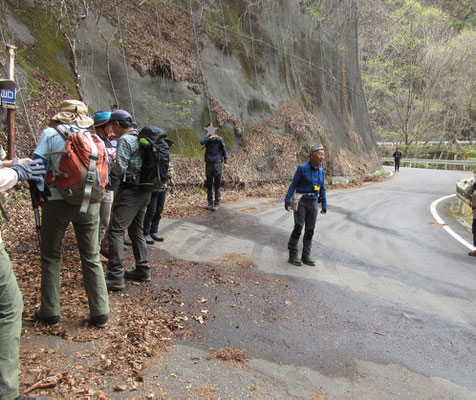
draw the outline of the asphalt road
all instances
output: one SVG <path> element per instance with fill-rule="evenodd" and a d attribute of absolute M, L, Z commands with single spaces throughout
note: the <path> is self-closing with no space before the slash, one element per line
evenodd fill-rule
<path fill-rule="evenodd" d="M 189 396 L 188 390 L 198 380 L 206 385 L 212 385 L 218 397 L 231 398 L 353 398 L 398 399 L 409 398 L 476 399 L 476 259 L 467 256 L 468 249 L 449 235 L 434 219 L 430 211 L 431 202 L 455 192 L 455 181 L 472 175 L 468 172 L 401 168 L 401 172 L 382 183 L 369 184 L 357 189 L 328 191 L 328 215 L 319 215 L 312 253 L 318 259 L 316 267 L 295 267 L 288 263 L 286 246 L 293 224 L 292 214 L 285 211 L 282 200 L 248 200 L 222 206 L 219 211 L 184 220 L 161 220 L 161 232 L 167 241 L 155 245 L 155 256 L 213 263 L 227 255 L 240 253 L 252 260 L 256 267 L 252 272 L 243 270 L 234 289 L 215 294 L 207 282 L 205 269 L 180 286 L 183 294 L 193 293 L 200 286 L 205 296 L 215 296 L 215 302 L 207 305 L 217 317 L 197 330 L 196 340 L 177 344 L 160 362 L 166 368 L 160 373 L 163 388 L 176 393 L 178 398 Z M 245 350 L 248 361 L 246 369 L 211 364 L 206 357 L 207 349 L 223 347 L 230 343 Z M 448 212 L 450 200 L 439 203 L 437 210 L 446 223 L 470 243 L 472 235 L 460 226 Z"/>

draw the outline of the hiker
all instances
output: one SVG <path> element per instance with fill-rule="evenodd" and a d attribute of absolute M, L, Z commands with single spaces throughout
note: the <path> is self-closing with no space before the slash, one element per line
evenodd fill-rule
<path fill-rule="evenodd" d="M 116 161 L 112 167 L 112 173 L 117 176 L 120 183 L 113 204 L 111 219 L 108 230 L 109 254 L 108 270 L 106 278 L 107 289 L 114 291 L 121 291 L 125 286 L 125 279 L 146 282 L 150 281 L 150 268 L 147 251 L 147 245 L 144 238 L 143 226 L 145 211 L 151 197 L 151 188 L 139 188 L 139 181 L 142 164 L 139 142 L 138 133 L 131 115 L 126 110 L 116 110 L 111 113 L 109 121 L 115 135 L 118 139 L 116 157 Z M 131 241 L 136 264 L 136 268 L 125 271 L 122 263 L 124 258 L 124 232 L 127 228 Z"/>
<path fill-rule="evenodd" d="M 73 224 L 82 266 L 83 280 L 88 299 L 90 312 L 89 325 L 101 328 L 107 325 L 109 310 L 108 296 L 99 251 L 98 234 L 100 201 L 86 201 L 82 191 L 80 205 L 73 204 L 65 199 L 66 193 L 59 188 L 58 179 L 65 175 L 59 168 L 62 154 L 65 153 L 65 146 L 68 142 L 65 138 L 65 131 L 83 132 L 88 128 L 93 128 L 94 120 L 89 116 L 87 107 L 83 102 L 75 100 L 65 100 L 59 106 L 58 112 L 52 119 L 52 124 L 42 132 L 37 146 L 34 152 L 35 158 L 41 158 L 46 166 L 47 180 L 50 186 L 50 195 L 42 207 L 41 246 L 41 265 L 42 269 L 41 286 L 41 306 L 35 311 L 35 318 L 47 326 L 58 326 L 60 318 L 60 274 L 62 251 L 62 243 L 65 232 L 70 222 Z M 98 151 L 97 158 L 106 169 L 103 173 L 107 175 L 107 158 L 102 141 L 91 132 L 86 133 L 90 137 L 94 136 Z M 92 175 L 100 175 L 97 168 Z M 99 153 L 99 144 L 104 152 Z"/>
<path fill-rule="evenodd" d="M 288 190 L 285 199 L 285 210 L 290 212 L 292 203 L 294 214 L 294 227 L 288 243 L 289 257 L 288 262 L 298 266 L 304 263 L 310 266 L 314 266 L 315 262 L 311 257 L 311 251 L 312 241 L 318 213 L 318 203 L 322 204 L 321 214 L 326 214 L 327 210 L 327 206 L 324 169 L 321 165 L 325 158 L 325 153 L 324 148 L 320 145 L 311 147 L 309 161 L 298 166 Z M 303 227 L 304 229 L 302 259 L 298 257 L 298 243 Z"/>
<path fill-rule="evenodd" d="M 473 178 L 472 182 L 465 190 L 465 196 L 470 200 L 472 209 L 473 216 L 472 227 L 473 241 L 473 245 L 475 249 L 468 253 L 469 256 L 476 257 L 476 190 L 476 171 L 473 171 Z"/>
<path fill-rule="evenodd" d="M 400 162 L 400 161 L 402 157 L 402 153 L 400 152 L 398 147 L 396 147 L 396 149 L 392 156 L 394 157 L 395 171 L 395 172 L 399 172 Z"/>
<path fill-rule="evenodd" d="M 200 144 L 206 148 L 205 154 L 206 170 L 207 197 L 208 203 L 207 209 L 214 212 L 219 205 L 221 198 L 222 162 L 225 168 L 228 160 L 228 155 L 224 140 L 216 132 L 217 128 L 213 127 L 211 123 L 205 129 L 208 135 L 200 139 Z M 215 199 L 213 199 L 213 188 L 215 192 Z"/>
<path fill-rule="evenodd" d="M 145 238 L 147 244 L 152 244 L 164 241 L 164 239 L 158 232 L 159 224 L 165 203 L 167 187 L 173 172 L 173 168 L 170 162 L 170 148 L 173 142 L 166 138 L 166 132 L 160 128 L 153 126 L 147 126 L 139 133 L 140 141 L 146 139 L 147 141 L 142 143 L 149 143 L 156 148 L 151 154 L 158 154 L 157 161 L 151 156 L 151 163 L 158 163 L 158 170 L 155 168 L 154 178 L 145 180 L 151 180 L 152 186 L 152 191 L 151 198 L 146 211 L 144 219 L 143 231 Z M 147 151 L 148 145 L 141 147 L 143 151 Z M 143 163 L 143 170 L 146 166 Z M 144 179 L 144 171 L 142 174 Z"/>
<path fill-rule="evenodd" d="M 100 206 L 99 238 L 100 250 L 101 255 L 107 259 L 109 255 L 107 235 L 105 233 L 109 224 L 114 196 L 114 192 L 113 188 L 114 184 L 117 179 L 113 175 L 109 174 L 109 178 L 103 199 Z M 111 111 L 99 111 L 93 114 L 95 132 L 101 139 L 104 143 L 108 155 L 109 167 L 109 172 L 116 157 L 117 140 L 109 123 L 109 119 L 111 115 Z"/>
<path fill-rule="evenodd" d="M 6 250 L 0 234 L 0 399 L 13 399 L 19 396 L 18 375 L 19 351 L 22 322 L 23 300 L 13 270 L 12 264 Z M 41 162 L 25 159 L 19 160 L 0 162 L 0 191 L 2 192 L 14 186 L 18 181 L 23 180 L 35 181 L 39 186 L 44 185 L 43 180 L 45 169 Z"/>

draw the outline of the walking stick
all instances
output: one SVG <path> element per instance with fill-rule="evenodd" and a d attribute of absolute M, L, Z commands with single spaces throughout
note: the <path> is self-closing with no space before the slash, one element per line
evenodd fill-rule
<path fill-rule="evenodd" d="M 41 199 L 41 196 L 36 186 L 35 182 L 29 181 L 28 180 L 29 185 L 30 197 L 31 195 L 32 206 L 34 213 L 36 229 L 39 243 L 41 246 L 41 220 L 39 207 Z"/>

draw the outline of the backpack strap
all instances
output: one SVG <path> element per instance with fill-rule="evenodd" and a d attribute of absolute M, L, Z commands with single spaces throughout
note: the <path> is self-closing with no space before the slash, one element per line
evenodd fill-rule
<path fill-rule="evenodd" d="M 54 184 L 56 180 L 56 176 L 61 176 L 62 174 L 58 171 L 52 168 L 51 156 L 56 155 L 62 155 L 66 151 L 62 150 L 64 151 L 46 153 L 47 160 L 45 169 L 47 170 L 45 175 L 47 178 L 49 173 L 51 169 L 52 175 L 52 181 Z M 52 128 L 57 132 L 51 136 L 60 135 L 63 139 L 66 142 L 73 131 L 71 127 L 63 124 L 58 125 Z"/>
<path fill-rule="evenodd" d="M 98 159 L 98 152 L 97 147 L 92 138 L 90 132 L 84 131 L 85 134 L 90 144 L 91 148 L 91 153 L 89 157 L 89 165 L 86 178 L 86 181 L 83 198 L 80 210 L 80 214 L 86 214 L 87 212 L 92 193 L 92 189 L 96 176 L 96 166 Z"/>

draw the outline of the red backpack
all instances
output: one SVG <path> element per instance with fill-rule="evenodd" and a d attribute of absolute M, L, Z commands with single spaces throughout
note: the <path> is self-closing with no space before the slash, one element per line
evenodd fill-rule
<path fill-rule="evenodd" d="M 60 125 L 54 128 L 65 140 L 65 148 L 61 155 L 58 171 L 50 171 L 47 178 L 47 183 L 55 186 L 62 195 L 65 201 L 71 204 L 77 205 L 81 205 L 80 212 L 86 214 L 90 203 L 98 203 L 102 201 L 108 176 L 108 162 L 106 150 L 103 141 L 93 132 L 81 129 L 75 126 L 67 125 Z M 59 153 L 48 153 L 47 156 Z"/>

